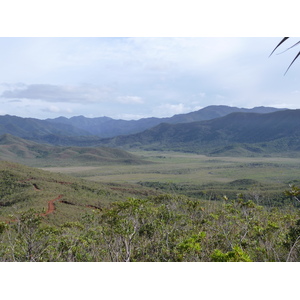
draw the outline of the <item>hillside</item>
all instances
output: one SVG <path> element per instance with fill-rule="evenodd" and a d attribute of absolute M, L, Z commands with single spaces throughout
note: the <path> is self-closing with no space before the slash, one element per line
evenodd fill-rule
<path fill-rule="evenodd" d="M 142 188 L 137 185 L 132 186 L 128 185 L 124 186 L 116 184 L 105 184 L 96 183 L 65 175 L 46 171 L 14 163 L 4 161 L 0 161 L 0 221 L 9 221 L 9 214 L 15 216 L 30 209 L 40 212 L 45 217 L 45 221 L 49 223 L 57 224 L 78 219 L 86 212 L 90 212 L 94 209 L 101 209 L 113 202 L 123 200 L 127 197 L 137 196 L 143 197 L 157 193 L 149 188 Z"/>
<path fill-rule="evenodd" d="M 33 166 L 54 166 L 61 165 L 59 166 L 78 165 L 113 164 L 133 164 L 148 163 L 142 160 L 138 157 L 122 150 L 103 147 L 62 147 L 40 144 L 13 136 L 9 134 L 0 136 L 0 160 L 4 160 L 21 163 Z"/>
<path fill-rule="evenodd" d="M 180 124 L 161 124 L 153 128 L 137 134 L 112 138 L 103 140 L 101 144 L 113 147 L 137 148 L 141 148 L 149 150 L 170 150 L 194 152 L 212 155 L 267 155 L 271 153 L 291 152 L 299 152 L 300 148 L 300 110 L 285 110 L 266 114 L 249 113 L 233 113 L 223 117 L 205 121 Z"/>
<path fill-rule="evenodd" d="M 104 138 L 137 133 L 158 125 L 162 123 L 174 124 L 181 123 L 188 123 L 198 121 L 208 120 L 221 117 L 229 114 L 235 112 L 260 113 L 268 113 L 280 110 L 280 109 L 269 107 L 257 107 L 250 109 L 233 107 L 222 105 L 213 105 L 204 108 L 197 111 L 184 114 L 180 114 L 167 118 L 144 118 L 137 120 L 116 120 L 108 117 L 88 118 L 82 116 L 78 116 L 70 118 L 61 117 L 54 119 L 47 119 L 48 122 L 55 124 L 65 124 L 89 132 L 89 134 Z"/>

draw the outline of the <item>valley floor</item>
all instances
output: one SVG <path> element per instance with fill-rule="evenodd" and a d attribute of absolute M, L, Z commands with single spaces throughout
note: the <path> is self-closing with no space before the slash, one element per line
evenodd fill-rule
<path fill-rule="evenodd" d="M 110 182 L 126 184 L 139 184 L 160 189 L 166 192 L 183 193 L 189 196 L 196 196 L 208 199 L 211 197 L 220 199 L 224 194 L 235 195 L 238 193 L 246 193 L 255 200 L 259 202 L 260 200 L 269 201 L 275 197 L 281 200 L 283 191 L 288 188 L 290 183 L 296 184 L 300 182 L 300 158 L 270 157 L 213 157 L 202 155 L 174 152 L 154 152 L 146 151 L 144 152 L 134 152 L 135 155 L 139 155 L 148 161 L 152 161 L 154 164 L 128 165 L 119 165 L 87 166 L 43 168 L 45 170 L 67 174 L 96 182 L 106 183 Z"/>

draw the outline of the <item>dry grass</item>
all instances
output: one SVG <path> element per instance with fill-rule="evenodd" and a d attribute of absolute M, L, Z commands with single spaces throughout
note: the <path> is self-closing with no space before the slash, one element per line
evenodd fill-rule
<path fill-rule="evenodd" d="M 299 170 L 300 164 L 300 160 L 296 158 L 264 158 L 260 157 L 256 158 L 244 157 L 209 157 L 202 155 L 189 154 L 172 152 L 134 152 L 156 164 L 134 165 L 123 165 L 97 166 L 93 167 L 87 166 L 44 168 L 42 169 L 67 174 L 98 182 L 136 183 L 142 181 L 155 181 L 180 183 L 203 184 L 214 182 L 219 182 L 224 183 L 244 178 L 251 179 L 271 183 L 282 183 L 288 181 L 300 179 L 300 174 Z"/>

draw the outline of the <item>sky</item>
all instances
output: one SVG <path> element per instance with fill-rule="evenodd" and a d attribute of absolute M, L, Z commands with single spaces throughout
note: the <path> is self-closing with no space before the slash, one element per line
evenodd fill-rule
<path fill-rule="evenodd" d="M 294 49 L 278 54 L 298 40 L 292 38 L 290 44 L 282 45 L 274 55 L 268 56 L 282 38 L 244 37 L 193 37 L 189 38 L 163 37 L 110 37 L 57 37 L 0 37 L 0 99 L 1 103 L 0 115 L 6 114 L 43 119 L 61 116 L 68 117 L 82 115 L 92 118 L 106 116 L 116 119 L 138 119 L 146 117 L 166 117 L 198 110 L 209 105 L 225 105 L 249 108 L 257 106 L 267 106 L 293 108 L 300 108 L 299 102 L 300 92 L 299 82 L 300 76 L 300 60 L 295 62 L 286 75 L 283 74 L 299 50 Z"/>
<path fill-rule="evenodd" d="M 5 114 L 43 119 L 62 116 L 69 117 L 81 115 L 89 118 L 106 116 L 111 118 L 128 120 L 150 117 L 170 117 L 174 115 L 195 111 L 210 105 L 224 105 L 248 108 L 259 106 L 268 106 L 293 109 L 300 108 L 299 99 L 300 59 L 295 62 L 286 75 L 283 74 L 299 50 L 298 46 L 281 53 L 299 40 L 294 37 L 287 41 L 270 58 L 269 55 L 282 38 L 283 32 L 279 31 L 268 36 L 240 35 L 236 36 L 222 32 L 196 31 L 196 36 L 183 35 L 191 31 L 181 31 L 181 26 L 175 28 L 169 36 L 169 31 L 139 31 L 130 35 L 131 31 L 116 31 L 98 34 L 89 29 L 82 35 L 81 24 L 78 31 L 62 31 L 60 36 L 57 31 L 49 35 L 47 31 L 36 31 L 32 34 L 19 35 L 17 31 L 0 35 L 0 116 Z M 40 28 L 36 23 L 34 29 Z"/>

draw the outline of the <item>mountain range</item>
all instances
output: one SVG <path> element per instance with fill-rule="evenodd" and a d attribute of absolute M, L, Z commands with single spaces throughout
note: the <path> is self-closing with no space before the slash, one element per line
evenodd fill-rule
<path fill-rule="evenodd" d="M 208 120 L 218 118 L 234 112 L 257 113 L 268 113 L 278 111 L 278 108 L 268 107 L 257 107 L 250 109 L 233 107 L 222 105 L 212 105 L 196 111 L 184 114 L 178 114 L 168 118 L 144 118 L 137 120 L 116 120 L 108 117 L 88 118 L 81 116 L 77 116 L 70 118 L 61 117 L 53 119 L 47 119 L 47 121 L 53 124 L 63 124 L 75 127 L 88 133 L 102 138 L 118 136 L 119 135 L 125 135 L 137 133 L 163 123 L 174 124 Z"/>
<path fill-rule="evenodd" d="M 112 147 L 122 147 L 126 149 L 139 148 L 147 150 L 169 150 L 191 152 L 213 155 L 221 154 L 226 155 L 242 154 L 245 155 L 258 154 L 267 155 L 271 153 L 292 152 L 296 152 L 300 151 L 300 110 L 284 110 L 265 114 L 251 113 L 232 113 L 223 117 L 217 118 L 211 120 L 179 124 L 171 124 L 163 123 L 152 128 L 136 134 L 124 136 L 119 136 L 109 139 L 103 139 L 100 144 Z"/>
<path fill-rule="evenodd" d="M 41 120 L 30 118 L 23 118 L 12 116 L 0 116 L 0 135 L 6 134 L 2 138 L 2 148 L 12 137 L 7 134 L 39 143 L 45 143 L 57 146 L 88 147 L 101 147 L 120 148 L 124 150 L 142 149 L 147 150 L 168 150 L 200 153 L 208 155 L 259 155 L 282 154 L 294 155 L 300 152 L 300 110 L 280 109 L 268 107 L 258 107 L 251 109 L 247 109 L 225 106 L 209 106 L 200 110 L 186 114 L 176 115 L 170 118 L 147 118 L 134 121 L 116 120 L 106 117 L 97 118 L 73 117 L 69 119 L 62 117 L 54 119 Z M 107 127 L 107 135 L 114 135 L 105 138 L 100 134 Z M 49 153 L 53 152 L 60 157 L 54 149 L 49 149 Z M 125 133 L 122 135 L 116 133 L 121 131 Z M 89 154 L 91 149 L 86 149 Z M 77 148 L 74 152 L 79 153 Z M 138 131 L 130 134 L 131 131 Z"/>
<path fill-rule="evenodd" d="M 268 113 L 278 111 L 278 108 L 266 107 L 258 107 L 251 109 L 224 106 L 210 106 L 191 113 L 175 115 L 169 118 L 145 118 L 138 120 L 117 120 L 107 117 L 91 118 L 87 118 L 83 116 L 77 116 L 70 118 L 61 117 L 53 119 L 42 120 L 33 118 L 24 118 L 8 115 L 0 116 L 0 135 L 7 133 L 19 137 L 41 143 L 47 143 L 55 145 L 72 145 L 85 146 L 96 145 L 100 138 L 114 137 L 120 135 L 127 135 L 141 132 L 163 123 L 173 124 L 186 123 L 214 119 L 227 115 L 234 112 L 259 113 Z"/>

